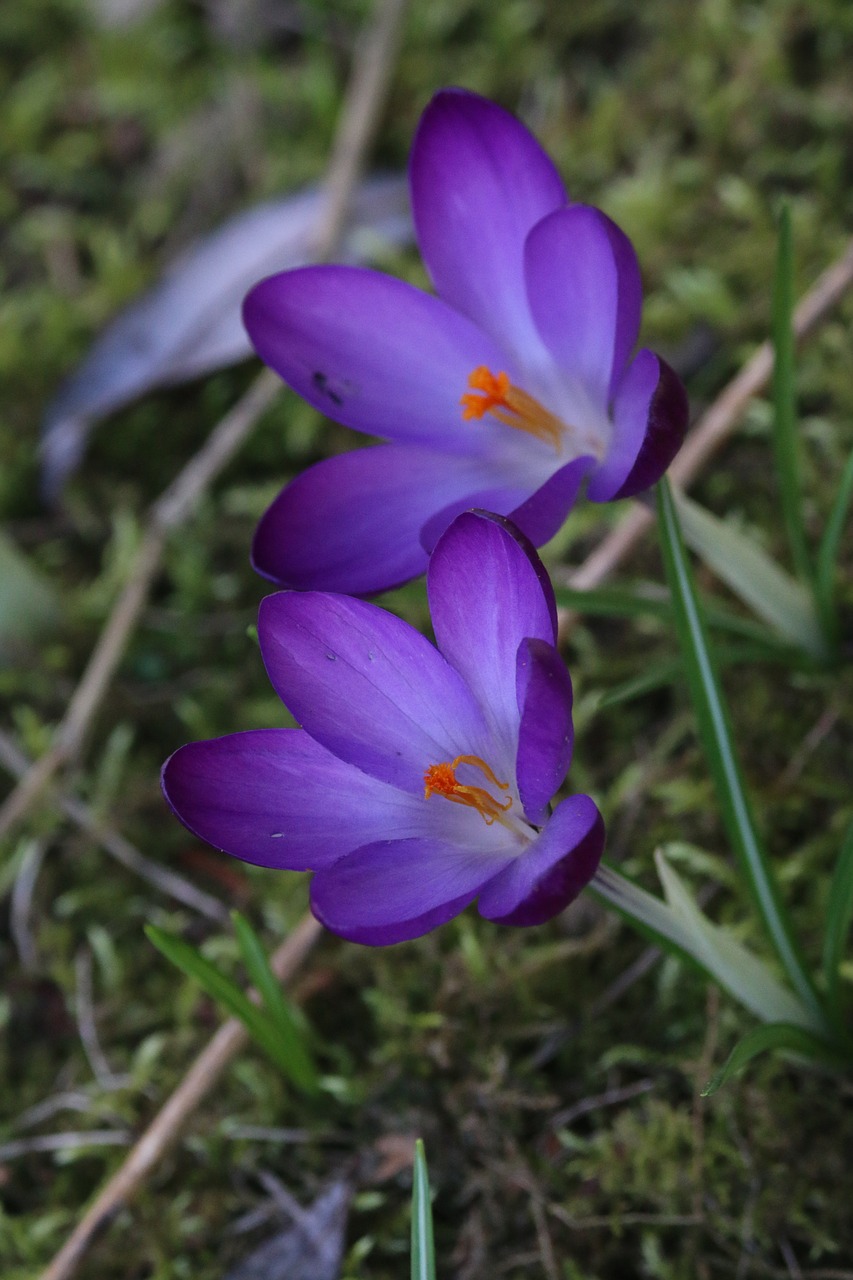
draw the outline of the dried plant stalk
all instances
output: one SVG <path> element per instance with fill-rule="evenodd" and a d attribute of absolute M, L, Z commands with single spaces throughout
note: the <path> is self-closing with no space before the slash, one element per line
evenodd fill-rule
<path fill-rule="evenodd" d="M 189 518 L 203 493 L 235 454 L 281 387 L 280 378 L 265 369 L 229 413 L 223 418 L 203 446 L 151 508 L 146 529 L 128 577 L 47 752 L 34 763 L 0 807 L 0 840 L 25 816 L 63 764 L 77 754 L 121 660 L 158 572 L 168 536 Z M 361 173 L 367 148 L 374 134 L 399 42 L 407 0 L 382 0 L 371 23 L 365 31 L 356 52 L 352 76 L 339 117 L 339 126 L 326 178 L 323 214 L 313 237 L 315 261 L 332 258 L 341 240 L 350 198 Z"/>
<path fill-rule="evenodd" d="M 773 366 L 773 351 L 770 342 L 764 342 L 740 371 L 726 386 L 698 421 L 669 470 L 671 481 L 682 489 L 692 483 L 716 452 L 729 438 L 752 398 L 760 393 L 769 384 Z M 630 553 L 654 520 L 654 515 L 647 507 L 637 504 L 628 514 L 568 578 L 570 587 L 581 590 L 591 589 L 601 584 Z M 815 285 L 801 300 L 794 313 L 794 329 L 796 341 L 801 342 L 820 324 L 853 284 L 853 239 L 842 256 L 821 275 Z M 567 634 L 576 618 L 574 611 L 565 611 L 561 618 L 561 635 Z"/>
<path fill-rule="evenodd" d="M 70 1237 L 42 1275 L 41 1280 L 66 1280 L 73 1275 L 88 1249 L 98 1235 L 131 1200 L 177 1139 L 190 1117 L 216 1084 L 232 1060 L 248 1041 L 248 1034 L 240 1021 L 232 1018 L 223 1024 L 196 1059 L 178 1086 L 135 1144 L 127 1157 L 90 1206 Z M 270 960 L 271 967 L 282 983 L 292 978 L 318 940 L 323 928 L 307 913 Z"/>
<path fill-rule="evenodd" d="M 66 715 L 51 751 L 36 764 L 18 787 L 23 797 L 15 802 L 15 791 L 0 812 L 0 835 L 23 815 L 68 755 L 67 738 L 69 722 L 80 741 L 105 692 L 141 610 L 160 560 L 167 535 L 190 514 L 195 502 L 244 437 L 279 386 L 277 377 L 265 371 L 217 429 L 220 445 L 214 446 L 214 436 L 153 507 L 149 530 L 139 552 L 131 579 L 121 596 Z M 229 1018 L 216 1033 L 119 1168 L 90 1206 L 82 1220 L 43 1274 L 42 1280 L 67 1280 L 75 1273 L 94 1238 L 135 1195 L 183 1130 L 186 1123 L 248 1039 L 242 1023 Z M 407 0 L 379 0 L 357 53 L 351 79 L 340 113 L 340 125 L 326 180 L 327 205 L 315 245 L 317 258 L 332 256 L 343 229 L 347 206 L 371 142 L 397 50 Z M 307 913 L 271 959 L 272 969 L 283 983 L 292 977 L 323 932 L 315 919 Z"/>

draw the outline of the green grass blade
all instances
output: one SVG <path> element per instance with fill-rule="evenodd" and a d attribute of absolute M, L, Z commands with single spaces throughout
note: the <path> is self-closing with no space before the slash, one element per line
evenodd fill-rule
<path fill-rule="evenodd" d="M 415 1143 L 411 1229 L 411 1280 L 436 1280 L 432 1211 L 427 1165 L 423 1141 L 419 1139 Z"/>
<path fill-rule="evenodd" d="M 796 645 L 818 661 L 826 661 L 828 654 L 820 621 L 811 593 L 797 580 L 786 573 L 751 539 L 682 494 L 675 494 L 674 498 L 684 540 L 734 593 L 738 595 L 757 615 L 787 641 Z"/>
<path fill-rule="evenodd" d="M 853 917 L 853 822 L 850 823 L 843 843 L 830 886 L 823 957 L 823 967 L 830 1008 L 837 1018 L 840 1014 L 840 994 L 839 971 L 843 958 L 845 945 Z"/>
<path fill-rule="evenodd" d="M 671 686 L 683 680 L 683 667 L 680 656 L 652 664 L 639 675 L 613 686 L 601 695 L 596 705 L 598 711 L 624 704 L 664 687 Z M 781 663 L 791 670 L 813 670 L 813 664 L 798 649 L 780 644 L 768 634 L 766 638 L 759 642 L 727 645 L 720 645 L 714 650 L 720 669 L 737 664 L 762 662 Z"/>
<path fill-rule="evenodd" d="M 818 552 L 817 563 L 816 586 L 818 601 L 824 621 L 833 637 L 838 630 L 835 602 L 835 577 L 841 538 L 853 496 L 853 452 L 847 460 Z"/>
<path fill-rule="evenodd" d="M 672 620 L 672 607 L 668 596 L 650 592 L 643 589 L 607 588 L 581 590 L 567 587 L 555 586 L 555 597 L 559 607 L 574 610 L 583 615 L 606 617 L 645 617 L 654 619 L 671 626 Z M 756 641 L 784 656 L 791 648 L 764 625 L 752 619 L 737 614 L 714 602 L 706 608 L 706 618 L 712 628 Z"/>
<path fill-rule="evenodd" d="M 793 250 L 790 211 L 786 204 L 781 211 L 776 269 L 774 284 L 772 310 L 774 429 L 773 438 L 783 515 L 796 572 L 802 581 L 808 583 L 812 582 L 812 569 L 803 520 L 803 500 L 796 415 L 795 376 L 795 354 L 793 324 L 794 291 L 793 268 Z"/>
<path fill-rule="evenodd" d="M 788 1051 L 808 1059 L 840 1066 L 844 1064 L 844 1059 L 823 1040 L 800 1027 L 782 1023 L 771 1023 L 757 1028 L 740 1040 L 722 1068 L 702 1090 L 702 1096 L 710 1096 L 761 1053 L 776 1050 Z"/>
<path fill-rule="evenodd" d="M 584 590 L 555 584 L 554 589 L 556 601 L 559 607 L 575 610 L 583 615 L 610 617 L 640 617 L 649 616 L 667 621 L 671 613 L 669 602 L 663 594 L 649 594 L 643 590 L 614 587 L 597 588 Z"/>
<path fill-rule="evenodd" d="M 251 980 L 261 997 L 289 1062 L 289 1073 L 292 1080 L 307 1092 L 318 1092 L 317 1072 L 306 1044 L 305 1028 L 299 1016 L 287 1001 L 280 983 L 271 969 L 262 943 L 248 921 L 237 912 L 232 912 L 232 921 L 244 964 Z"/>
<path fill-rule="evenodd" d="M 688 558 L 681 535 L 676 506 L 666 478 L 658 486 L 659 522 L 663 554 L 675 611 L 675 621 L 704 750 L 714 778 L 722 815 L 759 913 L 782 964 L 798 996 L 813 1010 L 820 1011 L 819 1001 L 796 944 L 781 899 L 771 865 L 759 839 L 735 751 L 726 704 L 723 699 Z"/>
<path fill-rule="evenodd" d="M 56 630 L 62 617 L 60 595 L 49 581 L 34 568 L 24 554 L 4 535 L 0 533 L 0 667 L 20 656 L 35 642 L 40 642 Z"/>
<path fill-rule="evenodd" d="M 624 704 L 662 688 L 671 686 L 678 681 L 682 670 L 680 659 L 664 659 L 651 665 L 641 674 L 615 685 L 600 697 L 596 705 L 597 710 L 603 710 Z"/>
<path fill-rule="evenodd" d="M 823 1027 L 811 1010 L 787 987 L 782 985 L 763 963 L 738 941 L 730 931 L 708 919 L 696 904 L 681 880 L 660 851 L 655 859 L 666 896 L 666 902 L 644 890 L 605 864 L 600 866 L 589 886 L 594 895 L 614 909 L 646 938 L 689 964 L 718 985 L 746 1009 L 768 1023 L 783 1020 L 812 1031 Z"/>
<path fill-rule="evenodd" d="M 289 1079 L 298 1084 L 293 1077 L 290 1058 L 279 1038 L 277 1032 L 264 1012 L 247 997 L 243 991 L 223 975 L 194 948 L 182 940 L 153 925 L 146 925 L 145 930 L 146 936 L 172 964 L 200 984 L 205 991 L 242 1022 L 252 1037 Z"/>

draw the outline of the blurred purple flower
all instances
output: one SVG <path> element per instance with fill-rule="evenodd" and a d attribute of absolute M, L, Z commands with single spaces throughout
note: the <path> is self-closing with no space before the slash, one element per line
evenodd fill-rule
<path fill-rule="evenodd" d="M 500 517 L 470 511 L 458 518 L 440 539 L 430 562 L 427 581 L 437 648 L 402 620 L 369 603 L 334 594 L 283 592 L 263 600 L 259 620 L 260 649 L 274 687 L 302 728 L 247 732 L 182 747 L 163 766 L 163 790 L 176 815 L 193 833 L 239 858 L 268 867 L 315 871 L 310 897 L 314 913 L 331 931 L 359 943 L 382 945 L 417 937 L 450 919 L 477 899 L 481 916 L 509 925 L 538 925 L 561 911 L 592 878 L 605 844 L 603 820 L 590 797 L 577 794 L 549 807 L 567 772 L 572 752 L 571 682 L 557 650 L 554 596 L 544 569 L 526 539 Z"/>
<path fill-rule="evenodd" d="M 244 305 L 245 324 L 259 356 L 315 407 L 346 425 L 393 442 L 324 460 L 295 479 L 266 512 L 256 533 L 252 561 L 262 575 L 286 586 L 370 594 L 422 573 L 439 534 L 461 510 L 480 506 L 509 516 L 537 546 L 557 532 L 587 476 L 587 495 L 598 502 L 633 495 L 659 480 L 681 443 L 687 420 L 687 398 L 678 378 L 659 356 L 644 348 L 631 358 L 640 326 L 641 282 L 634 247 L 617 226 L 598 209 L 570 202 L 550 158 L 522 125 L 497 105 L 464 90 L 444 90 L 426 108 L 414 142 L 410 168 L 413 211 L 422 255 L 439 297 L 377 272 L 347 266 L 315 266 L 271 276 L 252 289 Z"/>

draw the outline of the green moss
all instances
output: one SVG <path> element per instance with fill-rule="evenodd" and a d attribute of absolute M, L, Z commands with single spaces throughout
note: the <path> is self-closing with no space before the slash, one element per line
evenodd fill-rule
<path fill-rule="evenodd" d="M 405 1270 L 408 1188 L 404 1170 L 375 1183 L 387 1136 L 421 1133 L 428 1142 L 442 1274 L 526 1277 L 542 1273 L 543 1230 L 566 1278 L 690 1280 L 848 1266 L 853 1255 L 850 1086 L 766 1061 L 706 1103 L 697 1094 L 750 1021 L 670 963 L 656 966 L 615 1001 L 607 996 L 642 952 L 642 943 L 585 904 L 537 932 L 499 931 L 471 916 L 389 954 L 324 941 L 312 965 L 308 1008 L 331 1084 L 321 1103 L 297 1101 L 253 1049 L 242 1055 L 132 1208 L 123 1213 L 85 1263 L 92 1280 L 218 1280 L 258 1239 L 228 1229 L 263 1198 L 258 1174 L 272 1170 L 305 1202 L 342 1170 L 358 1183 L 345 1275 L 385 1280 Z M 16 733 L 31 755 L 44 748 L 122 583 L 148 506 L 249 382 L 248 367 L 152 397 L 99 426 L 61 514 L 45 513 L 37 493 L 38 424 L 47 399 L 112 314 L 154 279 L 184 244 L 249 203 L 320 178 L 365 2 L 286 6 L 293 26 L 226 37 L 207 6 L 164 0 L 130 27 L 104 27 L 85 0 L 33 0 L 0 7 L 2 294 L 0 298 L 0 509 L 16 541 L 61 595 L 63 624 L 19 666 L 0 672 Z M 792 204 L 799 292 L 843 249 L 851 217 L 851 8 L 845 1 L 595 0 L 569 5 L 537 0 L 433 0 L 413 4 L 373 163 L 401 170 L 420 109 L 438 85 L 472 86 L 522 113 L 553 152 L 576 198 L 595 201 L 622 222 L 639 247 L 647 293 L 643 339 L 688 362 L 695 409 L 710 399 L 767 333 L 778 200 Z M 287 721 L 265 679 L 251 628 L 263 589 L 246 562 L 253 525 L 280 483 L 320 457 L 351 447 L 352 437 L 283 395 L 169 550 L 157 584 L 73 784 L 146 852 L 252 914 L 271 946 L 306 906 L 303 879 L 262 873 L 204 851 L 165 811 L 156 783 L 161 760 L 183 740 Z M 44 804 L 32 827 L 48 844 L 30 913 L 37 968 L 23 971 L 4 912 L 0 1144 L 26 1108 L 63 1091 L 87 1092 L 89 1115 L 60 1111 L 36 1132 L 119 1126 L 138 1134 L 217 1023 L 217 1011 L 148 947 L 141 928 L 151 918 L 234 960 L 227 944 L 117 865 Z M 653 848 L 677 840 L 714 856 L 684 852 L 685 874 L 722 885 L 712 909 L 760 946 L 725 870 L 726 842 L 683 694 L 669 680 L 645 694 L 602 709 L 601 696 L 643 672 L 671 671 L 675 642 L 658 621 L 583 620 L 570 641 L 579 725 L 573 785 L 593 790 L 608 817 L 611 855 L 651 884 Z M 850 814 L 851 676 L 742 663 L 725 670 L 739 751 L 809 955 L 817 960 L 831 864 Z M 67 1155 L 35 1154 L 0 1164 L 0 1262 L 10 1280 L 38 1274 L 123 1153 L 107 1146 Z M 849 299 L 803 350 L 798 366 L 810 533 L 819 537 L 853 435 Z M 751 528 L 782 562 L 786 554 L 768 448 L 769 406 L 755 405 L 741 434 L 705 472 L 697 496 Z M 96 1023 L 105 1057 L 127 1083 L 112 1092 L 95 1080 L 77 1034 L 75 956 L 92 952 Z M 583 558 L 616 514 L 582 507 L 546 553 L 554 572 Z M 428 620 L 419 583 L 385 602 L 421 626 Z M 240 1125 L 303 1130 L 298 1146 L 236 1136 Z M 657 554 L 646 546 L 630 566 L 637 579 L 661 581 Z M 850 539 L 843 545 L 839 595 L 853 609 Z M 387 265 L 422 283 L 414 254 L 399 253 Z M 13 873 L 25 847 L 8 850 Z"/>

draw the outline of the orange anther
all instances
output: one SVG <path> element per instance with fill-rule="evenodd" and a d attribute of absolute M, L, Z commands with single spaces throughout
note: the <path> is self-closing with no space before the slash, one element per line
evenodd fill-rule
<path fill-rule="evenodd" d="M 473 389 L 460 397 L 463 420 L 481 419 L 487 412 L 506 425 L 533 435 L 551 445 L 560 453 L 565 424 L 528 393 L 511 383 L 507 373 L 503 371 L 494 374 L 485 366 L 477 366 L 468 377 L 468 385 Z"/>
<path fill-rule="evenodd" d="M 437 794 L 451 801 L 477 810 L 488 825 L 503 820 L 503 816 L 512 806 L 512 797 L 507 798 L 506 803 L 501 803 L 484 788 L 460 783 L 456 777 L 455 770 L 462 764 L 467 764 L 479 769 L 491 784 L 506 791 L 510 784 L 499 781 L 489 766 L 480 757 L 471 755 L 460 755 L 451 762 L 442 762 L 429 766 L 424 775 L 425 799 Z"/>
<path fill-rule="evenodd" d="M 495 375 L 484 365 L 475 368 L 469 376 L 468 385 L 472 388 L 472 392 L 466 393 L 459 400 L 463 407 L 463 420 L 481 419 L 484 414 L 496 407 L 507 407 L 506 396 L 510 388 L 509 376 L 502 371 Z"/>

